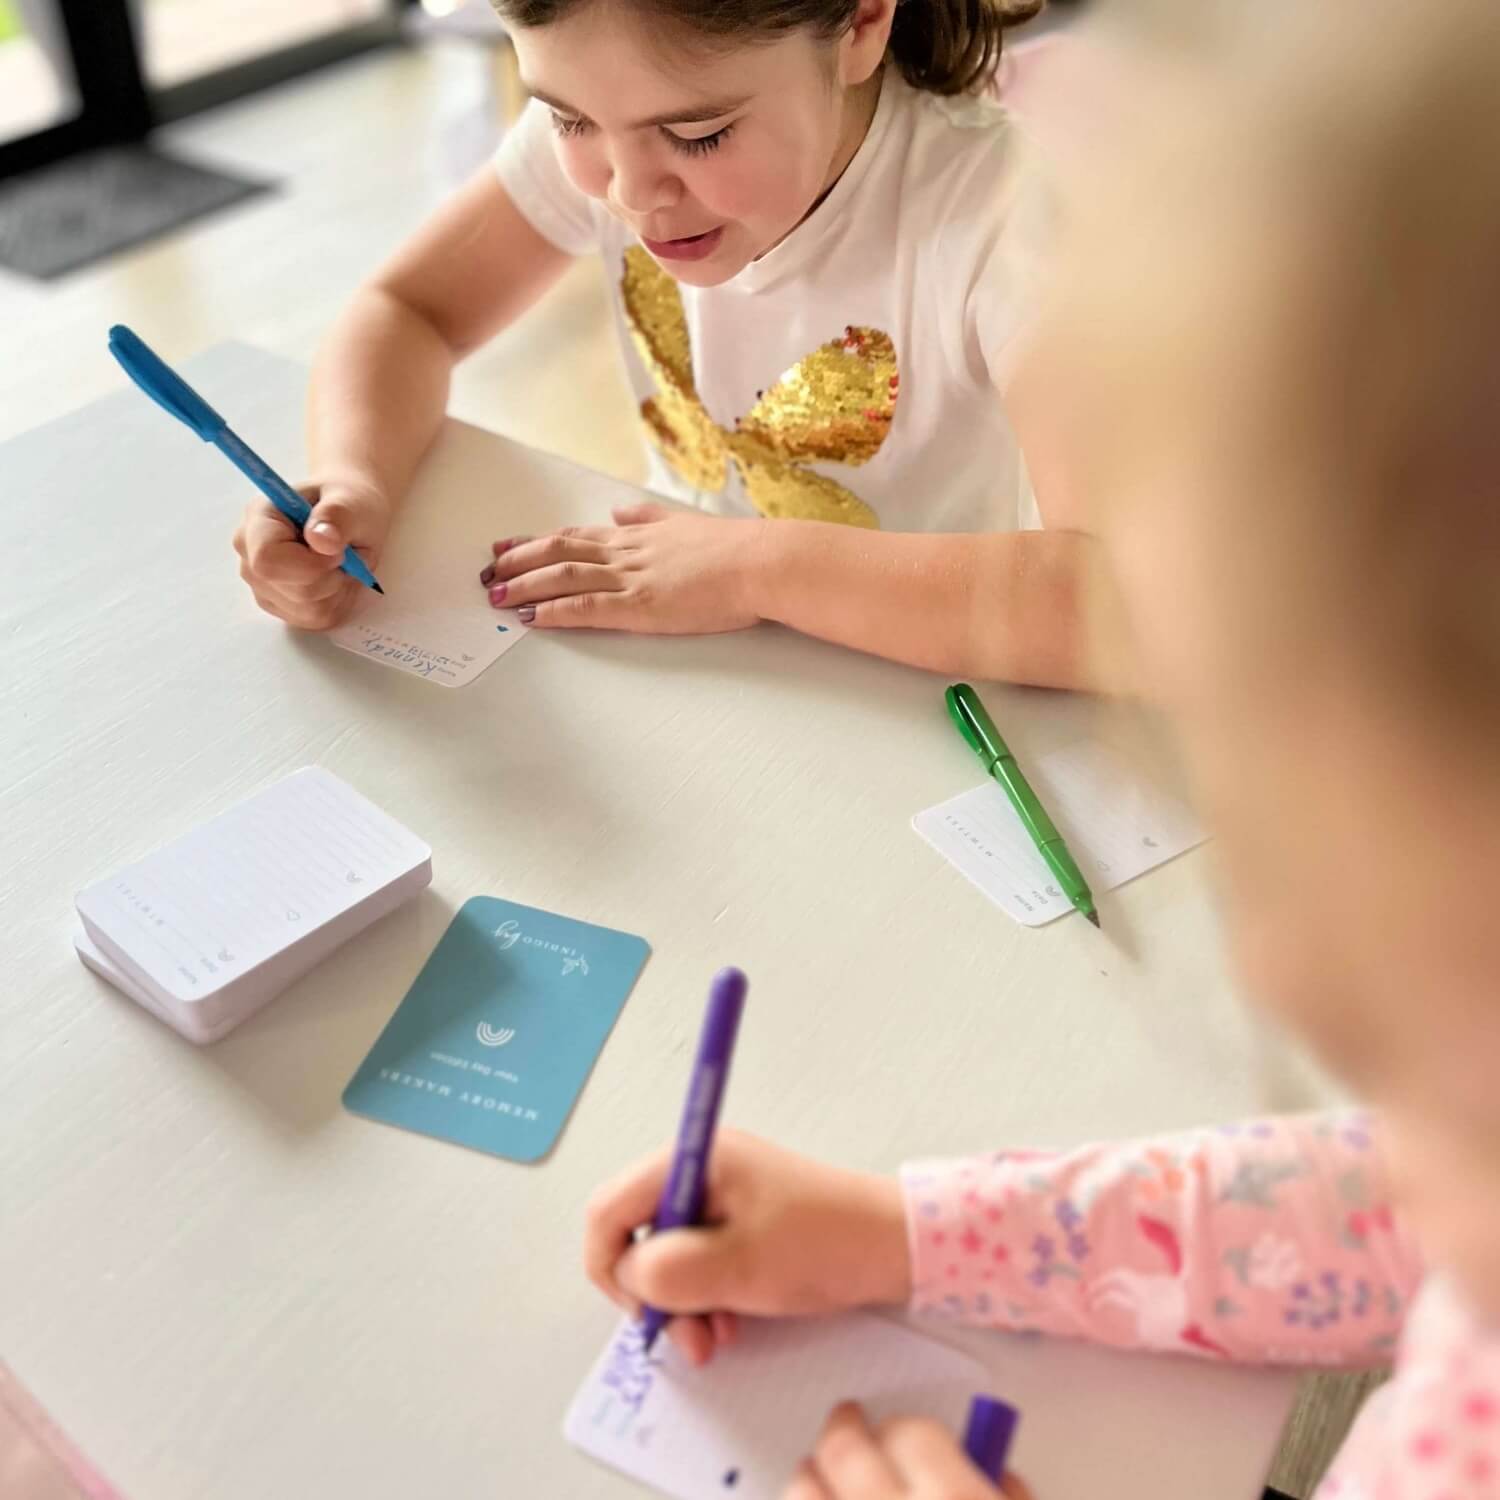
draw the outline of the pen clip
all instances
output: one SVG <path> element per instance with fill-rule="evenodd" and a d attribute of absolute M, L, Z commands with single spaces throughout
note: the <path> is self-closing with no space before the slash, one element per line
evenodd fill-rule
<path fill-rule="evenodd" d="M 135 334 L 124 325 L 114 325 L 109 334 L 109 350 L 136 385 L 165 410 L 191 428 L 206 442 L 213 442 L 227 427 L 227 422 Z"/>
<path fill-rule="evenodd" d="M 951 717 L 966 741 L 989 769 L 1007 752 L 994 725 L 972 687 L 966 683 L 951 685 L 946 691 L 945 700 Z"/>

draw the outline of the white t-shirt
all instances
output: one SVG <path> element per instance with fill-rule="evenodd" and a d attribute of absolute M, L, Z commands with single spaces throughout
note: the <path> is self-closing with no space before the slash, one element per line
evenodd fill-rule
<path fill-rule="evenodd" d="M 843 521 L 897 531 L 1000 531 L 1041 525 L 1017 443 L 997 393 L 1025 311 L 1029 233 L 1022 233 L 1022 141 L 1012 118 L 989 98 L 944 99 L 913 89 L 888 67 L 874 119 L 854 159 L 818 209 L 780 244 L 725 283 L 708 289 L 680 285 L 661 269 L 604 205 L 573 188 L 558 162 L 548 108 L 533 100 L 497 152 L 496 171 L 519 210 L 545 238 L 571 254 L 600 251 L 608 269 L 629 379 L 641 408 L 653 490 L 717 513 Z"/>

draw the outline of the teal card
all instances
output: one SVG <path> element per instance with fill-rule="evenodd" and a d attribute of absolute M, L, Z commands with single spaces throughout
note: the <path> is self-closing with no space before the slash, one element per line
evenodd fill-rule
<path fill-rule="evenodd" d="M 462 907 L 342 1096 L 346 1108 L 360 1115 L 514 1160 L 533 1163 L 550 1152 L 651 950 L 642 938 L 488 897 L 475 897 Z"/>

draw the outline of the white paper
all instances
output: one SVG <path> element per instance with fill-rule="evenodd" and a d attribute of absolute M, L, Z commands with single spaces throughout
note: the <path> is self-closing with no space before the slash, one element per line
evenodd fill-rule
<path fill-rule="evenodd" d="M 328 638 L 343 649 L 446 687 L 459 687 L 471 682 L 530 631 L 513 611 L 493 609 L 477 578 L 478 570 L 454 556 L 435 564 L 429 562 L 419 571 L 402 573 L 393 569 L 389 577 L 382 577 L 385 596 L 366 590 L 349 621 L 328 633 Z"/>
<path fill-rule="evenodd" d="M 702 1369 L 691 1369 L 665 1337 L 644 1357 L 637 1325 L 622 1322 L 567 1413 L 564 1436 L 586 1453 L 677 1500 L 778 1500 L 798 1462 L 811 1451 L 829 1410 L 843 1399 L 860 1400 L 874 1421 L 900 1414 L 932 1416 L 961 1436 L 971 1397 L 991 1393 L 985 1369 L 966 1355 L 881 1319 L 859 1314 L 834 1319 L 744 1323 L 740 1340 Z"/>
<path fill-rule="evenodd" d="M 1154 787 L 1108 746 L 1082 739 L 1024 766 L 1026 777 L 1053 820 L 1094 894 L 1114 888 L 1200 844 L 1206 836 L 1189 809 L 1172 795 Z M 916 815 L 912 827 L 988 897 L 1021 924 L 1037 927 L 1073 911 L 999 785 L 991 781 Z"/>
<path fill-rule="evenodd" d="M 116 946 L 149 982 L 177 1001 L 200 1001 L 260 967 L 294 943 L 373 901 L 384 891 L 430 862 L 430 848 L 332 773 L 311 766 L 297 772 L 79 894 L 76 908 L 99 947 Z"/>

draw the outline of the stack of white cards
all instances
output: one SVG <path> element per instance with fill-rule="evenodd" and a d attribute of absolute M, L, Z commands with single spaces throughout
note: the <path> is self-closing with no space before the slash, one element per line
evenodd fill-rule
<path fill-rule="evenodd" d="M 300 770 L 131 866 L 81 891 L 75 903 L 83 925 L 74 942 L 82 961 L 125 994 L 195 1043 L 218 1040 L 353 937 L 427 886 L 431 880 L 431 849 L 332 773 L 313 767 Z"/>

